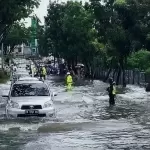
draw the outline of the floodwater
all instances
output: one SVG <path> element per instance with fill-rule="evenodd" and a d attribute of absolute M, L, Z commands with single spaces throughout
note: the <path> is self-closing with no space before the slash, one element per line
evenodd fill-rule
<path fill-rule="evenodd" d="M 18 119 L 11 119 L 7 120 L 4 115 L 4 108 L 1 108 L 0 129 L 0 150 L 113 150 L 143 150 L 150 149 L 150 101 L 149 94 L 144 91 L 144 88 L 140 88 L 135 86 L 128 86 L 128 87 L 124 94 L 118 94 L 116 102 L 116 106 L 111 108 L 108 105 L 108 97 L 105 92 L 107 85 L 102 82 L 98 81 L 94 81 L 93 83 L 86 84 L 83 86 L 78 86 L 74 87 L 73 91 L 69 92 L 65 92 L 65 88 L 62 82 L 55 82 L 51 78 L 48 82 L 52 90 L 58 92 L 58 96 L 54 100 L 57 112 L 56 119 L 50 119 L 46 118 L 40 119 L 36 118 Z M 2 91 L 4 88 L 2 85 L 1 87 Z"/>

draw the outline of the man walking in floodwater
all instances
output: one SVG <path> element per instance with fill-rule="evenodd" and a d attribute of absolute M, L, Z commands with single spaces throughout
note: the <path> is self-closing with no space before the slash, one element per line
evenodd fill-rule
<path fill-rule="evenodd" d="M 110 106 L 111 106 L 115 105 L 115 101 L 116 91 L 115 83 L 112 78 L 109 78 L 109 83 L 110 85 L 107 89 L 107 90 L 109 94 L 109 102 Z"/>
<path fill-rule="evenodd" d="M 68 91 L 72 90 L 72 86 L 73 80 L 71 75 L 70 72 L 67 72 L 66 82 L 67 84 L 67 91 Z"/>

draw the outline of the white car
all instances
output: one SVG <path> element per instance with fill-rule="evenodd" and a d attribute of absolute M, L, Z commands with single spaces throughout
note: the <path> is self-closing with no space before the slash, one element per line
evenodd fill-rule
<path fill-rule="evenodd" d="M 29 73 L 27 72 L 16 72 L 16 73 L 12 75 L 10 79 L 12 82 L 12 83 L 16 82 L 19 78 L 24 77 L 30 77 Z"/>
<path fill-rule="evenodd" d="M 26 68 L 17 68 L 16 72 L 27 72 Z"/>
<path fill-rule="evenodd" d="M 11 88 L 9 93 L 8 100 L 6 107 L 6 116 L 9 117 L 26 117 L 30 116 L 47 117 L 54 117 L 55 115 L 55 110 L 53 102 L 53 99 L 56 94 L 50 92 L 49 88 L 48 87 L 44 82 L 40 81 L 18 81 L 14 84 L 13 84 Z"/>
<path fill-rule="evenodd" d="M 39 79 L 34 77 L 21 77 L 17 80 L 20 81 L 39 81 Z"/>

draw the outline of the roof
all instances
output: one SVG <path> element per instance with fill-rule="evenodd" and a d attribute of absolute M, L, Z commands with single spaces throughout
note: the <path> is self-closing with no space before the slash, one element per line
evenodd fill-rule
<path fill-rule="evenodd" d="M 39 79 L 38 78 L 30 77 L 20 77 L 18 81 L 39 81 Z"/>
<path fill-rule="evenodd" d="M 14 75 L 18 75 L 19 73 L 19 75 L 24 74 L 28 74 L 29 76 L 29 73 L 24 71 L 18 71 L 14 73 Z"/>
<path fill-rule="evenodd" d="M 16 72 L 17 71 L 25 71 L 23 72 L 27 71 L 25 68 L 17 68 Z"/>
<path fill-rule="evenodd" d="M 16 81 L 15 84 L 31 84 L 29 83 L 33 84 L 40 83 L 45 83 L 41 81 L 37 81 L 31 80 L 33 81 L 29 80 L 30 81 L 26 80 L 24 81 Z"/>

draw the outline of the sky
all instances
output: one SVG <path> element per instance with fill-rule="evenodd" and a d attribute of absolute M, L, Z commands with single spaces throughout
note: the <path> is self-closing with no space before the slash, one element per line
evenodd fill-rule
<path fill-rule="evenodd" d="M 34 13 L 38 16 L 42 23 L 43 25 L 44 23 L 44 16 L 48 15 L 47 14 L 47 7 L 49 3 L 49 0 L 41 0 L 39 8 L 34 10 Z M 31 24 L 31 22 L 30 18 L 27 18 L 26 20 L 25 18 L 26 26 L 30 26 Z"/>
<path fill-rule="evenodd" d="M 41 0 L 40 5 L 37 9 L 34 10 L 34 14 L 36 14 L 39 18 L 42 24 L 44 25 L 44 16 L 48 15 L 47 14 L 47 8 L 49 4 L 49 0 Z M 27 28 L 28 27 L 31 25 L 31 20 L 32 19 L 28 18 L 26 19 L 25 20 Z M 58 1 L 64 2 L 68 1 L 66 0 L 60 0 Z M 87 0 L 81 0 L 84 1 L 89 1 Z M 54 0 L 50 0 L 52 1 Z"/>
<path fill-rule="evenodd" d="M 47 8 L 49 4 L 49 0 L 41 0 L 40 5 L 37 9 L 34 10 L 34 14 L 36 14 L 41 21 L 42 25 L 44 25 L 44 16 L 47 16 Z M 26 25 L 27 27 L 31 26 L 31 18 L 27 18 L 26 20 L 25 18 Z M 65 2 L 68 0 L 57 0 L 61 2 Z M 82 0 L 84 2 L 89 0 Z M 52 2 L 55 0 L 51 0 Z M 75 1 L 79 1 L 81 0 L 77 0 Z"/>

